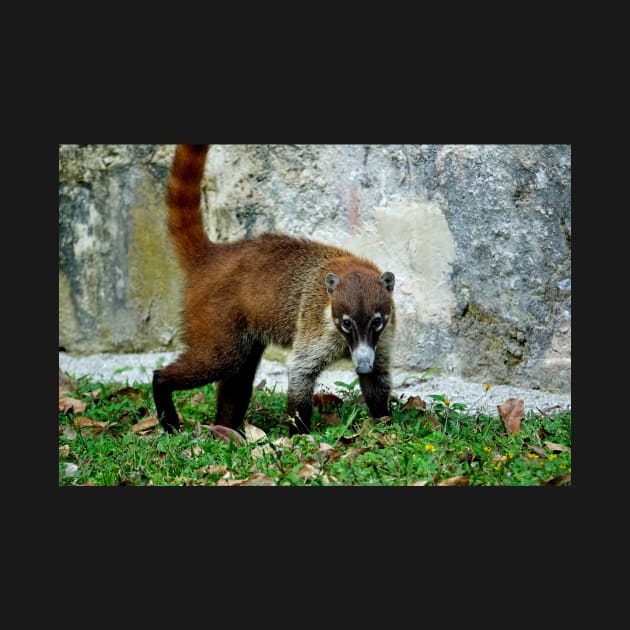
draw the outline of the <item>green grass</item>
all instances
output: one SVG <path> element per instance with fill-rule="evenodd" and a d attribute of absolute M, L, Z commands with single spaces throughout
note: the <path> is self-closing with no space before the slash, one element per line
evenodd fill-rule
<path fill-rule="evenodd" d="M 85 408 L 65 406 L 59 413 L 59 485 L 131 486 L 212 485 L 328 485 L 387 486 L 424 485 L 516 486 L 571 485 L 571 410 L 546 414 L 528 410 L 518 433 L 508 434 L 500 417 L 481 412 L 479 407 L 449 401 L 445 394 L 431 395 L 424 410 L 409 404 L 409 399 L 393 399 L 391 418 L 372 420 L 362 402 L 356 383 L 336 383 L 344 391 L 340 398 L 329 396 L 314 411 L 311 434 L 288 437 L 287 425 L 282 421 L 287 396 L 269 389 L 255 390 L 245 421 L 262 431 L 247 440 L 225 442 L 215 437 L 210 427 L 215 411 L 215 390 L 213 385 L 174 394 L 176 407 L 186 420 L 178 434 L 170 435 L 145 420 L 155 414 L 150 384 L 126 387 L 78 380 L 75 392 L 66 395 L 86 403 Z"/>

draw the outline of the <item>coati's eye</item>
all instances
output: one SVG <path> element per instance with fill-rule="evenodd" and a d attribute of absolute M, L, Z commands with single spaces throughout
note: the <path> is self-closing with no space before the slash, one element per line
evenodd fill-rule
<path fill-rule="evenodd" d="M 349 333 L 351 330 L 352 325 L 352 321 L 350 317 L 346 316 L 343 316 L 341 320 L 341 326 L 344 331 L 345 332 Z"/>
<path fill-rule="evenodd" d="M 379 315 L 375 315 L 372 321 L 372 323 L 374 330 L 378 332 L 379 331 L 383 328 L 383 320 L 381 316 Z"/>

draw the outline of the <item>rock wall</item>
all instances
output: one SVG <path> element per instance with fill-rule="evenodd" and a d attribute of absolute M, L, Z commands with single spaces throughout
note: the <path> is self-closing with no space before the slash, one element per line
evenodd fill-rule
<path fill-rule="evenodd" d="M 400 367 L 426 369 L 436 366 L 444 372 L 479 381 L 570 391 L 571 352 L 571 145 L 213 145 L 207 163 L 203 207 L 209 237 L 219 241 L 254 236 L 264 231 L 279 231 L 344 246 L 395 273 L 398 325 L 396 362 Z M 173 257 L 165 226 L 164 185 L 173 151 L 173 145 L 59 145 L 59 345 L 70 353 L 167 351 L 182 347 L 178 330 L 182 276 Z"/>

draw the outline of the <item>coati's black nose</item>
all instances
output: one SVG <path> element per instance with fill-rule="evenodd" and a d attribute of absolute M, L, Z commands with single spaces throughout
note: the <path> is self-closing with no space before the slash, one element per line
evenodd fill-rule
<path fill-rule="evenodd" d="M 373 370 L 373 364 L 364 363 L 356 366 L 356 373 L 359 374 L 368 374 L 372 372 Z"/>
<path fill-rule="evenodd" d="M 374 358 L 375 356 L 374 349 L 365 344 L 359 344 L 352 352 L 352 358 L 357 374 L 370 374 L 373 370 Z"/>

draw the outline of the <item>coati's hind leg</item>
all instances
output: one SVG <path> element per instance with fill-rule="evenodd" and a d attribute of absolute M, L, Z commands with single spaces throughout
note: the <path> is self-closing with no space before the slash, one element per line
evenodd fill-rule
<path fill-rule="evenodd" d="M 253 344 L 252 349 L 236 372 L 225 377 L 217 384 L 217 404 L 216 423 L 235 429 L 240 425 L 243 420 L 251 398 L 254 377 L 264 349 L 264 344 Z"/>
<path fill-rule="evenodd" d="M 210 363 L 200 364 L 199 355 L 189 350 L 184 352 L 171 363 L 163 368 L 154 371 L 152 384 L 157 416 L 164 430 L 171 433 L 178 429 L 179 422 L 177 412 L 171 396 L 174 391 L 191 389 L 202 386 L 219 379 L 224 375 L 224 370 L 214 368 Z"/>

